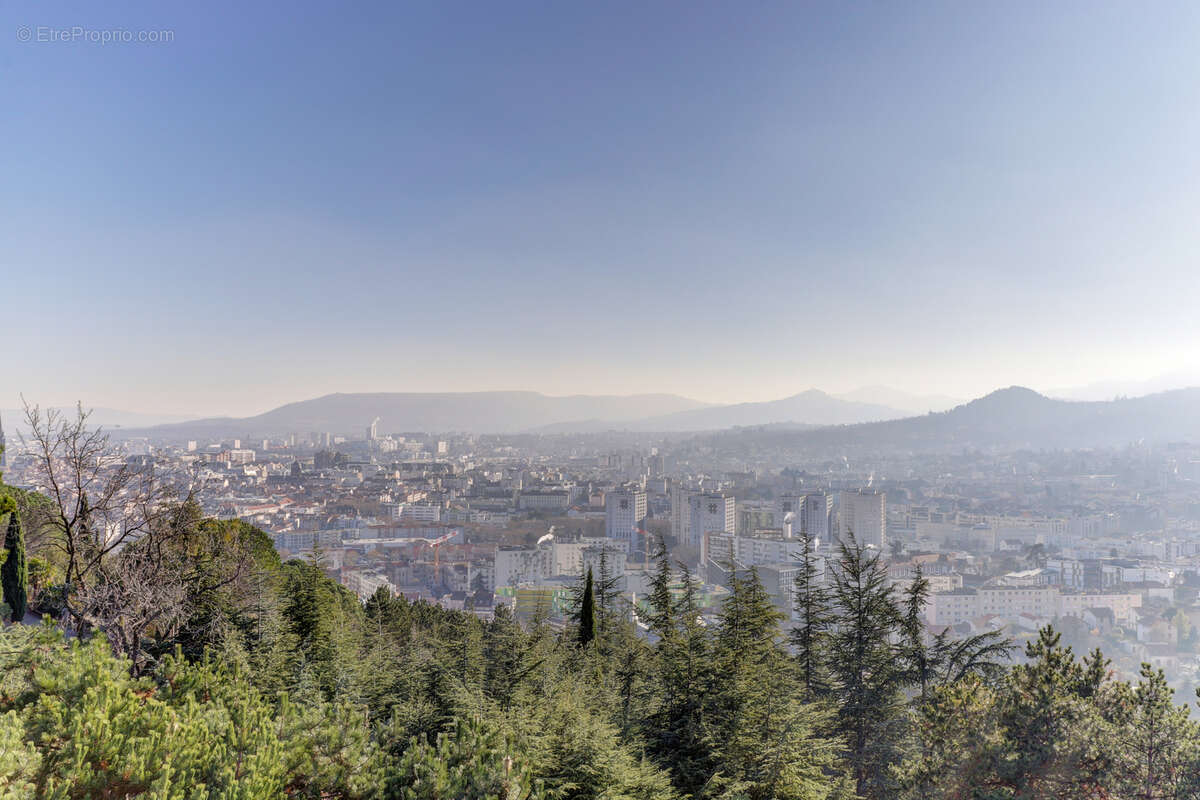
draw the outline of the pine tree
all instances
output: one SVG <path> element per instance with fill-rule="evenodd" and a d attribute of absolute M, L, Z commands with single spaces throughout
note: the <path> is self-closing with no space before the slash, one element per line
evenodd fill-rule
<path fill-rule="evenodd" d="M 944 686 L 954 684 L 970 676 L 977 677 L 986 682 L 996 683 L 1005 673 L 1005 665 L 1001 662 L 1011 660 L 1012 642 L 999 631 L 988 631 L 961 639 L 953 638 L 948 627 L 935 635 L 929 650 L 929 660 L 937 685 Z"/>
<path fill-rule="evenodd" d="M 714 758 L 710 740 L 706 737 L 708 697 L 714 680 L 712 650 L 709 633 L 701 621 L 694 580 L 686 564 L 679 564 L 683 589 L 680 597 L 672 606 L 670 614 L 675 626 L 660 638 L 655 653 L 655 674 L 658 706 L 645 720 L 645 736 L 652 754 L 670 771 L 674 785 L 685 795 L 696 795 L 713 774 Z"/>
<path fill-rule="evenodd" d="M 646 621 L 649 629 L 661 638 L 674 633 L 673 599 L 671 589 L 672 570 L 669 555 L 663 535 L 659 534 L 656 538 L 655 549 L 652 556 L 656 566 L 650 585 L 650 592 L 647 599 L 649 614 Z"/>
<path fill-rule="evenodd" d="M 796 624 L 791 633 L 791 640 L 801 684 L 807 697 L 815 697 L 824 693 L 829 689 L 829 680 L 827 662 L 828 635 L 833 619 L 830 597 L 819 561 L 813 550 L 812 539 L 804 535 L 799 558 L 800 566 L 794 581 L 793 594 Z"/>
<path fill-rule="evenodd" d="M 25 542 L 18 512 L 11 498 L 5 498 L 11 506 L 4 544 L 7 555 L 3 564 L 0 568 L 0 581 L 3 591 L 3 601 L 11 611 L 13 622 L 19 622 L 24 619 L 27 603 L 28 574 L 26 565 Z"/>
<path fill-rule="evenodd" d="M 1081 697 L 1090 698 L 1095 696 L 1108 676 L 1108 668 L 1110 661 L 1105 658 L 1098 646 L 1088 655 L 1083 658 L 1078 679 L 1078 687 L 1077 692 Z"/>
<path fill-rule="evenodd" d="M 645 660 L 646 646 L 643 639 L 630 629 L 628 639 L 623 642 L 616 655 L 617 662 L 613 671 L 621 709 L 619 721 L 621 733 L 624 737 L 631 731 L 634 721 L 634 704 L 639 695 L 645 693 Z"/>
<path fill-rule="evenodd" d="M 992 788 L 973 768 L 981 755 L 997 742 L 996 697 L 995 690 L 973 675 L 956 683 L 931 687 L 926 701 L 913 709 L 911 735 L 913 746 L 904 761 L 895 767 L 893 774 L 901 791 L 898 796 L 911 800 L 957 800 L 970 797 L 989 798 L 1010 797 L 1003 792 L 992 794 L 988 790 Z"/>
<path fill-rule="evenodd" d="M 621 603 L 620 592 L 618 588 L 619 576 L 614 575 L 609 560 L 609 552 L 606 548 L 601 550 L 599 561 L 599 572 L 593 584 L 594 608 L 594 630 L 597 643 L 604 651 L 605 656 L 610 654 L 612 633 L 619 627 L 622 621 L 619 607 Z"/>
<path fill-rule="evenodd" d="M 918 565 L 913 580 L 905 591 L 902 606 L 902 654 L 908 674 L 908 683 L 918 688 L 918 700 L 923 703 L 926 699 L 935 664 L 926 641 L 923 611 L 929 595 L 929 584 Z"/>
<path fill-rule="evenodd" d="M 380 758 L 363 717 L 351 709 L 320 704 L 301 709 L 287 702 L 270 703 L 249 683 L 242 672 L 215 658 L 192 663 L 178 656 L 166 656 L 153 676 L 132 677 L 128 660 L 115 658 L 103 635 L 67 641 L 53 625 L 38 627 L 11 626 L 0 632 L 0 676 L 24 682 L 24 687 L 5 687 L 0 726 L 0 796 L 117 798 L 138 796 L 177 800 L 199 797 L 334 797 L 351 800 L 373 796 L 382 779 Z M 24 662 L 22 670 L 11 669 L 13 656 Z"/>
<path fill-rule="evenodd" d="M 977 784 L 1019 790 L 1029 797 L 1083 798 L 1096 796 L 1093 790 L 1108 783 L 1112 755 L 1104 744 L 1112 739 L 1112 732 L 1095 703 L 1099 687 L 1094 683 L 1097 670 L 1083 670 L 1069 647 L 1061 646 L 1061 635 L 1047 625 L 1026 647 L 1027 663 L 1013 668 L 999 701 L 999 736 L 981 763 L 990 764 L 986 774 L 978 777 Z"/>
<path fill-rule="evenodd" d="M 835 764 L 835 744 L 818 736 L 815 729 L 826 722 L 817 706 L 800 704 L 791 685 L 792 669 L 781 642 L 780 624 L 784 616 L 775 606 L 762 585 L 756 569 L 737 570 L 730 567 L 730 594 L 722 605 L 714 655 L 716 667 L 713 688 L 708 698 L 707 733 L 714 755 L 714 774 L 709 783 L 709 791 L 720 790 L 723 796 L 742 796 L 755 800 L 823 797 L 837 784 L 824 773 Z"/>
<path fill-rule="evenodd" d="M 458 720 L 452 733 L 438 733 L 435 745 L 421 739 L 414 739 L 405 751 L 396 768 L 388 777 L 385 787 L 385 797 L 401 800 L 536 800 L 545 796 L 538 782 L 531 778 L 523 757 L 495 727 L 476 720 Z"/>
<path fill-rule="evenodd" d="M 669 775 L 622 744 L 617 726 L 610 721 L 609 709 L 605 707 L 607 695 L 588 675 L 565 674 L 550 687 L 549 695 L 532 704 L 513 719 L 521 749 L 525 752 L 532 773 L 543 781 L 548 796 L 584 800 L 614 798 L 668 800 L 674 796 Z"/>
<path fill-rule="evenodd" d="M 508 711 L 517 703 L 521 690 L 531 677 L 543 664 L 545 659 L 538 649 L 535 637 L 521 629 L 508 606 L 498 604 L 492 619 L 484 629 L 484 678 L 485 694 L 504 711 Z"/>
<path fill-rule="evenodd" d="M 1175 705 L 1172 699 L 1173 691 L 1167 684 L 1164 672 L 1143 663 L 1137 687 L 1120 684 L 1116 705 L 1118 709 L 1117 745 L 1112 748 L 1118 759 L 1114 773 L 1119 783 L 1118 796 L 1147 800 L 1163 800 L 1167 798 L 1196 797 L 1200 792 L 1200 726 L 1188 718 L 1187 708 Z"/>
<path fill-rule="evenodd" d="M 894 601 L 886 570 L 877 552 L 869 552 L 850 534 L 849 541 L 839 544 L 839 561 L 834 570 L 834 598 L 838 616 L 837 625 L 830 637 L 830 670 L 833 677 L 838 708 L 838 726 L 847 743 L 849 763 L 853 771 L 857 793 L 865 797 L 884 797 L 889 795 L 889 766 L 896 756 L 899 726 L 903 706 L 901 692 L 906 680 L 891 639 L 901 631 L 901 614 Z"/>

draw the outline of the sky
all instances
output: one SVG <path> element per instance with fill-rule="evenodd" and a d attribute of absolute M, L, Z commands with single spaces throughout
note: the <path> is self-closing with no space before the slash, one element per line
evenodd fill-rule
<path fill-rule="evenodd" d="M 1041 389 L 1147 378 L 1200 366 L 1200 49 L 1200 3 L 921 3 L 679 2 L 161 3 L 7 0 L 0 9 L 0 353 L 0 405 L 74 403 L 173 414 L 250 414 L 327 392 L 528 389 L 554 394 L 672 392 L 715 403 L 779 398 L 813 386 L 837 393 L 876 383 L 915 393 L 972 397 L 1014 383 Z"/>

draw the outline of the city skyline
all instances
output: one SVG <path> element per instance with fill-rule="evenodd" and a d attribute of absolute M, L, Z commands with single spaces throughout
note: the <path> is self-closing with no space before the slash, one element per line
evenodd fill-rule
<path fill-rule="evenodd" d="M 913 393 L 972 398 L 1009 384 L 1050 389 L 1197 369 L 1200 329 L 1192 320 L 1200 295 L 1191 264 L 1200 242 L 1193 220 L 1200 196 L 1200 89 L 1194 58 L 1200 8 L 1180 1 L 1139 16 L 1118 4 L 1070 3 L 989 10 L 944 3 L 870 10 L 767 3 L 750 12 L 716 3 L 657 8 L 508 5 L 458 13 L 453 6 L 337 8 L 301 1 L 287 15 L 230 4 L 201 9 L 134 3 L 7 7 L 0 14 L 17 38 L 6 50 L 5 108 L 21 117 L 0 160 L 13 191 L 0 194 L 7 340 L 5 388 L 45 404 L 86 403 L 175 414 L 250 414 L 324 392 L 525 389 L 553 394 L 671 392 L 713 403 L 771 400 L 814 387 L 836 394 L 877 383 Z M 171 30 L 170 42 L 43 42 L 31 33 L 72 27 Z"/>

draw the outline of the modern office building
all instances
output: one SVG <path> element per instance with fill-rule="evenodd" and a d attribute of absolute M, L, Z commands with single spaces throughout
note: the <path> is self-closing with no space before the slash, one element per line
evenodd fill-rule
<path fill-rule="evenodd" d="M 844 490 L 840 493 L 839 510 L 838 541 L 847 542 L 851 532 L 861 545 L 874 547 L 882 551 L 886 544 L 886 493 L 871 489 L 858 489 L 856 490 Z"/>

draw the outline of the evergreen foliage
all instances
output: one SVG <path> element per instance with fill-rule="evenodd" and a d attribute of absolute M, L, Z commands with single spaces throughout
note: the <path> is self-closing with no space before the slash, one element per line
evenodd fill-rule
<path fill-rule="evenodd" d="M 589 567 L 586 573 L 585 582 L 578 614 L 578 643 L 580 647 L 587 647 L 595 638 L 595 617 L 596 616 L 592 568 Z"/>
<path fill-rule="evenodd" d="M 439 733 L 433 745 L 423 738 L 414 738 L 399 761 L 395 770 L 387 778 L 386 797 L 402 800 L 542 800 L 548 796 L 530 777 L 528 767 L 513 757 L 511 744 L 499 730 L 474 719 L 459 719 L 452 732 Z"/>
<path fill-rule="evenodd" d="M 1099 651 L 1079 660 L 1050 628 L 1027 646 L 1023 663 L 1007 667 L 1008 643 L 992 633 L 959 640 L 925 628 L 920 614 L 928 586 L 919 574 L 902 593 L 893 589 L 877 553 L 848 540 L 825 576 L 811 550 L 801 555 L 792 634 L 754 569 L 727 571 L 728 593 L 716 610 L 701 608 L 696 582 L 684 564 L 672 565 L 662 538 L 654 542 L 655 567 L 642 608 L 624 606 L 606 569 L 581 581 L 574 626 L 521 625 L 503 604 L 489 620 L 379 591 L 362 603 L 309 561 L 280 562 L 264 535 L 243 523 L 207 520 L 185 502 L 170 519 L 178 563 L 188 577 L 174 624 L 148 624 L 136 659 L 95 628 L 68 639 L 54 622 L 0 630 L 0 798 L 361 798 L 553 800 L 790 800 L 1107 798 L 1111 800 L 1200 799 L 1200 730 L 1174 700 L 1161 672 L 1145 666 L 1135 686 L 1115 680 Z"/>
<path fill-rule="evenodd" d="M 7 509 L 8 517 L 4 541 L 5 557 L 0 569 L 0 584 L 4 603 L 8 608 L 13 621 L 18 622 L 24 619 L 27 605 L 28 587 L 28 573 L 26 561 L 25 542 L 19 514 L 15 502 L 10 498 L 0 499 L 0 516 Z"/>
<path fill-rule="evenodd" d="M 834 685 L 833 697 L 837 708 L 837 731 L 847 744 L 847 759 L 853 773 L 857 794 L 873 797 L 884 797 L 888 790 L 888 768 L 894 759 L 904 705 L 902 692 L 907 677 L 892 643 L 894 634 L 900 633 L 903 620 L 879 553 L 866 550 L 851 534 L 849 541 L 840 543 L 838 561 L 833 570 L 833 598 L 840 615 L 829 639 L 828 661 Z"/>
<path fill-rule="evenodd" d="M 791 633 L 791 642 L 798 668 L 801 685 L 809 697 L 815 698 L 827 693 L 830 685 L 826 660 L 828 635 L 834 619 L 830 596 L 810 538 L 802 535 L 802 547 L 799 553 L 799 568 L 795 577 L 793 591 L 796 623 Z"/>

